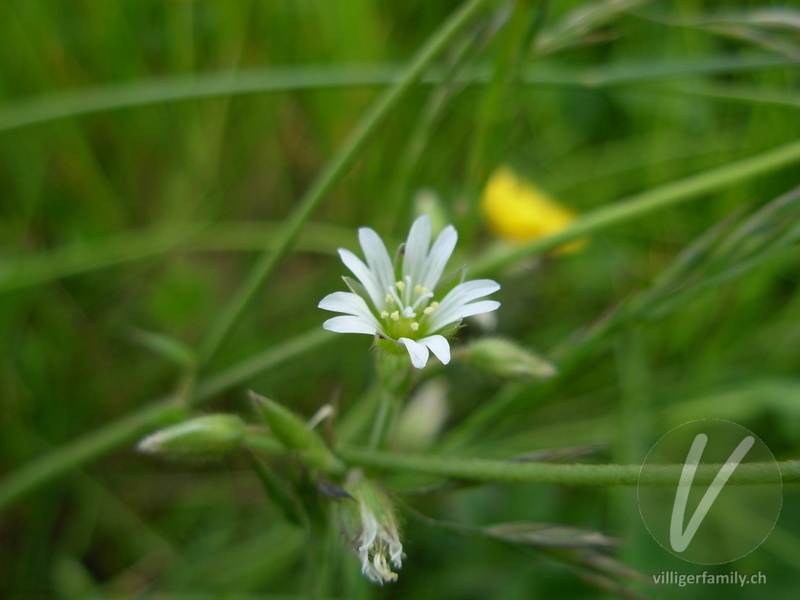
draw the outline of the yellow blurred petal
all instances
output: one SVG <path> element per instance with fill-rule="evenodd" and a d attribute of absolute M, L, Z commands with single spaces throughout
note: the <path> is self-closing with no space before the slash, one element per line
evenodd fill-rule
<path fill-rule="evenodd" d="M 561 204 L 536 186 L 518 176 L 509 168 L 504 166 L 497 169 L 488 180 L 482 198 L 482 210 L 488 226 L 497 236 L 512 242 L 526 242 L 564 230 L 576 217 L 575 213 Z M 577 251 L 586 243 L 584 239 L 557 248 L 559 254 Z"/>

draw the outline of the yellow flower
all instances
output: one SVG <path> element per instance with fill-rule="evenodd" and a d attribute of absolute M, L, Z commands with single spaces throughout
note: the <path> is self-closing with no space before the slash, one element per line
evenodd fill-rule
<path fill-rule="evenodd" d="M 574 212 L 557 201 L 530 182 L 523 179 L 506 166 L 496 169 L 487 182 L 482 199 L 483 214 L 488 226 L 497 236 L 509 241 L 521 243 L 530 241 L 556 233 L 568 227 L 576 217 Z M 579 240 L 558 248 L 557 252 L 562 253 L 576 252 L 585 244 L 585 240 Z"/>

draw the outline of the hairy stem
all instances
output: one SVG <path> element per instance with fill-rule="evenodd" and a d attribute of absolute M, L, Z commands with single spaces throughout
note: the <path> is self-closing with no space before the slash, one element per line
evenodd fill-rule
<path fill-rule="evenodd" d="M 642 465 L 633 464 L 560 464 L 422 455 L 397 454 L 357 448 L 344 448 L 337 452 L 338 456 L 351 465 L 380 468 L 393 471 L 404 471 L 450 478 L 479 481 L 540 483 L 605 487 L 624 485 L 637 485 Z M 744 463 L 739 465 L 730 480 L 730 484 L 752 484 L 775 483 L 775 463 Z M 650 466 L 645 482 L 649 485 L 676 485 L 680 477 L 683 465 Z M 778 464 L 784 483 L 800 482 L 800 461 L 785 461 Z M 699 466 L 694 481 L 699 484 L 712 482 L 722 465 L 707 464 Z"/>

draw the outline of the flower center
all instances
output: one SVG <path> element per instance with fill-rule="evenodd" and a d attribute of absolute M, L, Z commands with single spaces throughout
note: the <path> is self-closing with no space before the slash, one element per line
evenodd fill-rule
<path fill-rule="evenodd" d="M 432 291 L 418 284 L 412 285 L 411 277 L 407 276 L 403 280 L 399 280 L 393 286 L 389 286 L 385 299 L 386 308 L 380 313 L 380 319 L 382 323 L 384 333 L 395 339 L 402 337 L 414 339 L 424 336 L 427 331 L 426 324 L 428 316 L 438 308 L 439 302 L 431 301 L 434 295 Z"/>

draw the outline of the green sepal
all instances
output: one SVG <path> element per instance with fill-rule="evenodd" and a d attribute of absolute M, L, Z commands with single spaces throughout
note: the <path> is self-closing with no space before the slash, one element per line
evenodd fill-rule
<path fill-rule="evenodd" d="M 375 346 L 379 351 L 394 355 L 407 355 L 408 352 L 404 345 L 383 333 L 379 331 L 375 332 L 374 340 Z"/>
<path fill-rule="evenodd" d="M 360 297 L 368 303 L 368 305 L 372 305 L 372 300 L 369 295 L 364 286 L 358 281 L 352 278 L 347 276 L 343 276 L 342 278 L 347 287 L 354 293 Z"/>
<path fill-rule="evenodd" d="M 321 469 L 329 473 L 338 473 L 344 470 L 343 464 L 336 458 L 318 433 L 310 429 L 304 420 L 298 415 L 281 405 L 269 399 L 250 391 L 250 396 L 258 413 L 263 419 L 278 440 L 289 450 L 296 450 L 303 461 L 307 466 Z"/>

